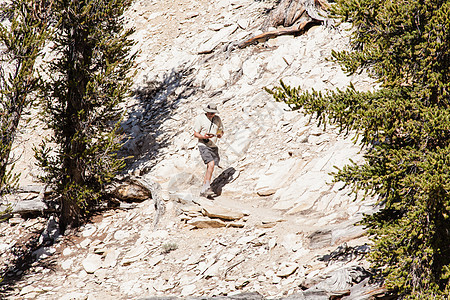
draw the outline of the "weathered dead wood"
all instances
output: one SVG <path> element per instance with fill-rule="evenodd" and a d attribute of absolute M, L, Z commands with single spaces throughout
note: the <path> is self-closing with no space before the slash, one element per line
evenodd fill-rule
<path fill-rule="evenodd" d="M 44 186 L 32 185 L 27 186 L 19 187 L 18 194 L 14 194 L 6 196 L 6 200 L 5 205 L 0 205 L 0 211 L 4 210 L 10 205 L 12 209 L 10 213 L 12 214 L 29 215 L 35 215 L 48 213 L 52 213 L 56 211 L 54 203 L 50 203 L 46 201 L 45 196 L 46 189 Z M 39 194 L 31 199 L 23 200 L 23 197 L 19 196 L 21 194 Z"/>
<path fill-rule="evenodd" d="M 49 208 L 42 198 L 34 198 L 36 199 L 18 201 L 14 203 L 10 203 L 12 209 L 11 214 L 18 214 L 22 215 L 29 214 L 42 214 L 48 212 L 52 212 L 53 210 Z M 4 211 L 7 207 L 8 206 L 0 205 L 0 211 Z"/>
<path fill-rule="evenodd" d="M 316 24 L 320 24 L 328 21 L 326 14 L 326 10 L 330 7 L 326 0 L 282 0 L 274 10 L 269 15 L 260 28 L 264 33 L 258 35 L 250 38 L 238 44 L 239 48 L 244 48 L 254 43 L 268 40 L 268 39 L 283 35 L 300 34 L 304 32 L 308 25 Z M 270 28 L 282 26 L 285 28 L 268 31 Z"/>
<path fill-rule="evenodd" d="M 309 21 L 305 21 L 300 24 L 290 28 L 284 28 L 276 30 L 263 33 L 246 40 L 239 44 L 239 48 L 243 48 L 248 46 L 257 42 L 263 42 L 271 38 L 272 38 L 283 35 L 292 35 L 296 34 L 303 33 L 305 29 L 308 25 L 316 24 L 320 24 L 320 22 L 316 20 L 311 20 Z"/>
<path fill-rule="evenodd" d="M 18 192 L 21 193 L 35 193 L 40 194 L 44 189 L 45 191 L 45 187 L 41 185 L 27 185 L 19 187 Z"/>
<path fill-rule="evenodd" d="M 153 229 L 155 229 L 161 217 L 165 211 L 165 207 L 164 202 L 161 196 L 161 187 L 158 183 L 151 180 L 140 177 L 131 176 L 127 176 L 119 181 L 113 183 L 107 188 L 107 192 L 112 196 L 122 201 L 133 202 L 141 202 L 150 198 L 154 200 L 155 214 L 153 224 Z"/>
<path fill-rule="evenodd" d="M 326 12 L 329 7 L 327 0 L 282 0 L 278 6 L 271 12 L 261 27 L 261 30 L 265 31 L 269 29 L 267 28 L 280 26 L 289 27 L 305 21 L 305 19 L 310 18 L 320 21 L 326 21 Z"/>
<path fill-rule="evenodd" d="M 161 187 L 158 183 L 142 177 L 131 177 L 129 180 L 130 182 L 139 186 L 147 190 L 150 194 L 154 202 L 155 214 L 153 224 L 153 229 L 156 229 L 158 223 L 160 219 L 165 212 L 165 207 L 164 202 L 161 196 Z"/>

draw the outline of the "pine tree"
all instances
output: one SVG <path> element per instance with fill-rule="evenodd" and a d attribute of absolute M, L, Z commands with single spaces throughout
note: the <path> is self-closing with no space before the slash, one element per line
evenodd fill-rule
<path fill-rule="evenodd" d="M 41 1 L 29 0 L 14 0 L 3 4 L 0 8 L 0 42 L 2 50 L 0 54 L 0 197 L 12 192 L 17 185 L 18 175 L 13 173 L 10 153 L 23 112 L 29 107 L 32 101 L 32 94 L 37 88 L 38 79 L 35 69 L 35 62 L 43 45 L 46 34 L 41 25 L 42 19 L 45 15 L 45 10 Z"/>
<path fill-rule="evenodd" d="M 335 172 L 335 179 L 343 181 L 355 190 L 366 190 L 366 195 L 378 197 L 382 209 L 373 215 L 365 217 L 364 222 L 373 241 L 373 248 L 370 258 L 385 280 L 386 287 L 398 293 L 402 298 L 419 299 L 448 299 L 450 292 L 450 138 L 450 1 L 436 0 L 391 1 L 385 0 L 338 0 L 331 10 L 334 15 L 353 24 L 352 41 L 353 51 L 333 52 L 332 57 L 350 74 L 364 70 L 380 82 L 380 88 L 373 92 L 359 92 L 352 85 L 345 90 L 327 91 L 302 91 L 284 84 L 269 90 L 277 100 L 286 102 L 294 109 L 302 108 L 308 113 L 317 115 L 319 122 L 327 122 L 338 125 L 344 132 L 355 132 L 362 137 L 362 145 L 366 148 L 365 163 L 361 165 L 351 164 Z"/>
<path fill-rule="evenodd" d="M 53 26 L 52 40 L 53 44 L 52 52 L 55 58 L 49 63 L 48 83 L 43 94 L 42 101 L 48 125 L 54 132 L 53 138 L 42 145 L 36 155 L 46 173 L 42 180 L 54 187 L 55 194 L 59 197 L 61 206 L 60 225 L 62 230 L 80 225 L 84 218 L 92 207 L 98 204 L 101 199 L 104 185 L 108 183 L 125 164 L 116 155 L 119 148 L 120 129 L 119 122 L 123 114 L 118 106 L 128 95 L 131 83 L 129 73 L 134 61 L 134 56 L 129 53 L 133 42 L 128 38 L 133 31 L 124 29 L 123 11 L 131 4 L 131 0 L 54 0 L 53 5 L 53 20 L 58 20 Z"/>

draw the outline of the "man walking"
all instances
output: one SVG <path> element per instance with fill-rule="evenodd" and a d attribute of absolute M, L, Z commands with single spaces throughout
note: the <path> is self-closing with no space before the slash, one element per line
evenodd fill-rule
<path fill-rule="evenodd" d="M 220 117 L 215 114 L 218 114 L 217 105 L 210 103 L 202 109 L 206 112 L 196 117 L 193 128 L 194 132 L 194 136 L 198 139 L 198 148 L 203 161 L 207 167 L 203 185 L 199 196 L 209 197 L 215 193 L 211 190 L 210 184 L 215 165 L 219 165 L 220 159 L 217 144 L 216 146 L 217 138 L 223 137 L 223 126 Z"/>

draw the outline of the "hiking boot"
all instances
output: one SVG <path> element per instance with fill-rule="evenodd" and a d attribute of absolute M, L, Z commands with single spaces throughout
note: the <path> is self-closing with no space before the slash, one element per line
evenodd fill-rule
<path fill-rule="evenodd" d="M 213 189 L 209 188 L 205 191 L 200 193 L 200 196 L 203 197 L 209 198 L 213 196 L 214 195 L 216 194 L 211 190 Z"/>

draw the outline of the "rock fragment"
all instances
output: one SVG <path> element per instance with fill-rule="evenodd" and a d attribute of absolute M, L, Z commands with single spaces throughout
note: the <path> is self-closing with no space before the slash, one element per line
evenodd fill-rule
<path fill-rule="evenodd" d="M 225 222 L 218 219 L 212 219 L 204 217 L 197 217 L 188 221 L 187 224 L 191 225 L 197 228 L 215 228 L 226 227 L 227 225 Z"/>
<path fill-rule="evenodd" d="M 85 271 L 89 274 L 91 274 L 101 267 L 102 263 L 102 261 L 101 256 L 94 254 L 88 254 L 88 256 L 82 261 L 82 265 Z"/>

